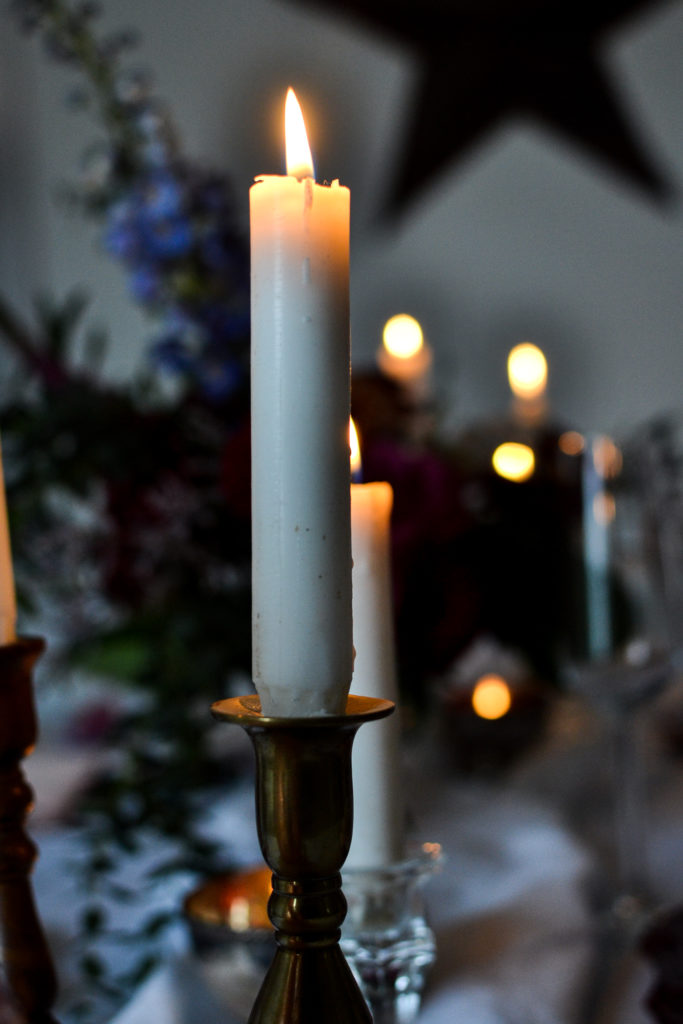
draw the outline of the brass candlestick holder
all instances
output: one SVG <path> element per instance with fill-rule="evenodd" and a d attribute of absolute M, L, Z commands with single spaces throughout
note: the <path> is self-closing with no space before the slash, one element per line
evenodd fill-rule
<path fill-rule="evenodd" d="M 353 814 L 351 752 L 354 735 L 361 724 L 390 714 L 394 706 L 390 701 L 354 696 L 349 696 L 345 715 L 298 718 L 267 717 L 261 714 L 259 698 L 250 696 L 220 701 L 212 706 L 214 717 L 242 726 L 251 738 L 256 754 L 256 813 L 259 838 L 264 858 L 273 871 L 273 891 L 267 909 L 275 930 L 276 952 L 248 1020 L 253 1024 L 371 1024 L 371 1014 L 341 950 L 339 940 L 347 906 L 341 887 L 340 871 L 351 843 Z"/>
<path fill-rule="evenodd" d="M 20 762 L 34 747 L 37 734 L 32 682 L 33 666 L 46 646 L 41 638 L 25 637 L 0 647 L 0 1004 L 8 1014 L 7 1019 L 22 1024 L 54 1024 L 51 1008 L 56 995 L 57 985 L 51 958 L 35 906 L 29 875 L 38 852 L 23 827 L 31 806 L 33 795 L 22 773 Z"/>

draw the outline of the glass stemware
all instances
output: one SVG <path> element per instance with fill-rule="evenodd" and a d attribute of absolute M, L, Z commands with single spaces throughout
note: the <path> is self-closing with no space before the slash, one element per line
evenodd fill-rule
<path fill-rule="evenodd" d="M 657 417 L 646 424 L 633 443 L 634 458 L 637 458 L 647 520 L 650 525 L 651 547 L 651 558 L 663 597 L 663 610 L 675 665 L 679 669 L 683 652 L 683 413 L 672 413 Z"/>
<path fill-rule="evenodd" d="M 348 913 L 342 929 L 341 947 L 367 1001 L 375 1024 L 412 1024 L 417 1018 L 428 973 L 436 955 L 435 937 L 426 919 L 422 886 L 438 867 L 441 857 L 440 844 L 426 843 L 404 861 L 376 869 L 343 868 L 343 888 L 348 904 Z"/>
<path fill-rule="evenodd" d="M 573 689 L 592 705 L 605 724 L 611 772 L 611 798 L 613 815 L 611 877 L 602 898 L 609 905 L 613 924 L 630 933 L 642 922 L 642 915 L 652 902 L 648 884 L 647 839 L 648 832 L 642 758 L 638 740 L 639 710 L 659 696 L 672 677 L 672 644 L 661 581 L 655 558 L 659 533 L 649 514 L 641 453 L 631 444 L 621 449 L 607 436 L 586 438 L 581 475 L 582 494 L 580 524 L 577 536 L 580 559 L 578 607 L 583 611 L 569 663 L 568 680 Z"/>

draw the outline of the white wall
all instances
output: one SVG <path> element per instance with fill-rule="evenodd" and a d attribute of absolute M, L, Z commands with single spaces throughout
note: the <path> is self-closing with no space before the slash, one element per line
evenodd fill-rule
<path fill-rule="evenodd" d="M 353 345 L 357 365 L 370 361 L 385 317 L 401 309 L 419 316 L 435 350 L 442 399 L 450 425 L 499 410 L 506 402 L 504 358 L 512 344 L 529 337 L 549 354 L 553 406 L 561 417 L 581 427 L 624 427 L 660 409 L 682 405 L 683 217 L 679 198 L 664 211 L 557 139 L 530 125 L 509 123 L 432 186 L 394 229 L 379 229 L 374 222 L 393 153 L 400 142 L 400 116 L 415 71 L 409 53 L 370 36 L 350 22 L 333 20 L 280 0 L 104 0 L 112 27 L 137 26 L 143 39 L 135 60 L 155 70 L 160 92 L 169 99 L 188 151 L 231 174 L 247 221 L 247 190 L 254 173 L 281 171 L 280 107 L 286 84 L 294 84 L 307 111 L 319 178 L 339 177 L 353 189 L 352 265 Z M 63 100 L 71 75 L 42 57 L 35 41 L 23 39 L 4 12 L 0 35 L 0 289 L 24 308 L 31 293 L 46 288 L 59 292 L 84 281 L 97 297 L 96 313 L 109 324 L 116 343 L 109 361 L 113 372 L 126 374 L 142 356 L 149 327 L 127 300 L 122 272 L 97 252 L 92 227 L 68 216 L 50 201 L 50 191 L 71 176 L 91 132 L 87 117 L 66 111 Z M 683 4 L 676 0 L 613 36 L 607 58 L 643 135 L 672 181 L 683 191 Z"/>

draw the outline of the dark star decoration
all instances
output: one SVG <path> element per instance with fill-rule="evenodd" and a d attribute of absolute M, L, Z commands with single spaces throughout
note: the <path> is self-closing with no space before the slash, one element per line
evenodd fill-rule
<path fill-rule="evenodd" d="M 670 188 L 644 150 L 603 65 L 602 52 L 610 32 L 631 17 L 655 7 L 657 0 L 423 0 L 302 0 L 355 18 L 416 52 L 420 65 L 419 82 L 397 173 L 386 206 L 386 214 L 395 214 L 413 200 L 432 177 L 460 158 L 486 134 L 513 116 L 530 118 L 568 138 L 659 202 L 667 197 Z"/>

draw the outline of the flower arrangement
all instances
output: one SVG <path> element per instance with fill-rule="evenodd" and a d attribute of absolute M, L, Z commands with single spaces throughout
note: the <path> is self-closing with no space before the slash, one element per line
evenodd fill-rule
<path fill-rule="evenodd" d="M 150 834 L 168 841 L 173 852 L 153 869 L 156 877 L 181 872 L 203 876 L 220 868 L 223 851 L 207 840 L 201 826 L 208 791 L 225 782 L 230 769 L 216 749 L 208 704 L 226 695 L 237 678 L 242 692 L 250 673 L 249 305 L 247 244 L 237 224 L 230 187 L 224 177 L 197 166 L 183 151 L 148 74 L 129 69 L 126 57 L 135 40 L 130 32 L 99 33 L 97 5 L 87 0 L 12 0 L 15 16 L 78 81 L 69 98 L 76 109 L 94 115 L 100 134 L 84 155 L 83 176 L 68 192 L 71 202 L 97 225 L 103 251 L 123 267 L 132 300 L 148 311 L 155 325 L 145 370 L 125 385 L 114 384 L 101 374 L 102 350 L 111 341 L 87 323 L 87 298 L 79 292 L 37 304 L 34 320 L 26 321 L 0 296 L 0 339 L 19 367 L 10 393 L 0 393 L 0 415 L 17 583 L 23 607 L 54 626 L 50 669 L 65 678 L 76 668 L 113 681 L 136 698 L 105 724 L 118 761 L 82 801 L 78 818 L 88 843 L 86 861 L 78 866 L 93 895 L 82 917 L 83 966 L 93 991 L 119 1003 L 155 964 L 148 945 L 170 923 L 168 914 L 152 913 L 145 926 L 120 938 L 142 948 L 115 975 L 93 951 L 110 927 L 100 896 L 121 902 L 134 898 L 115 878 L 120 859 L 137 852 Z M 541 678 L 553 681 L 555 639 L 562 617 L 552 576 L 564 512 L 555 515 L 556 478 L 539 479 L 539 493 L 553 513 L 536 522 L 521 492 L 492 478 L 488 464 L 468 463 L 468 452 L 435 442 L 415 447 L 405 426 L 405 395 L 375 374 L 354 378 L 354 413 L 364 438 L 364 479 L 388 479 L 394 488 L 393 561 L 400 681 L 404 699 L 422 712 L 430 684 L 486 629 L 505 644 L 521 644 Z M 169 374 L 176 383 L 171 393 L 160 384 Z"/>
<path fill-rule="evenodd" d="M 100 373 L 102 350 L 109 340 L 87 324 L 87 298 L 75 292 L 59 302 L 39 301 L 33 322 L 23 320 L 0 295 L 0 336 L 18 366 L 11 392 L 2 396 L 0 411 L 16 574 L 22 608 L 55 623 L 50 671 L 81 669 L 116 682 L 137 696 L 124 713 L 108 722 L 108 739 L 118 752 L 116 766 L 87 794 L 79 813 L 89 843 L 85 874 L 94 895 L 81 923 L 85 940 L 94 939 L 109 927 L 96 894 L 128 899 L 111 878 L 118 859 L 138 849 L 141 827 L 174 841 L 176 853 L 155 872 L 189 871 L 203 875 L 216 868 L 220 853 L 196 826 L 207 789 L 224 782 L 228 770 L 215 750 L 208 704 L 229 692 L 231 678 L 250 676 L 248 349 L 248 262 L 246 242 L 237 225 L 226 178 L 196 166 L 182 151 L 149 77 L 125 66 L 133 34 L 99 35 L 96 4 L 63 0 L 16 0 L 11 7 L 25 29 L 41 37 L 50 55 L 78 76 L 71 103 L 96 115 L 104 134 L 85 153 L 83 178 L 70 191 L 70 200 L 98 224 L 103 249 L 124 267 L 132 298 L 150 313 L 156 325 L 145 371 L 126 385 L 114 385 Z M 115 978 L 86 943 L 82 966 L 94 985 L 120 1001 L 153 964 L 146 954 Z M 147 924 L 147 936 L 158 933 L 168 921 L 157 916 Z M 163 373 L 175 377 L 174 398 L 159 384 Z M 84 355 L 77 361 L 74 355 L 77 341 Z"/>

